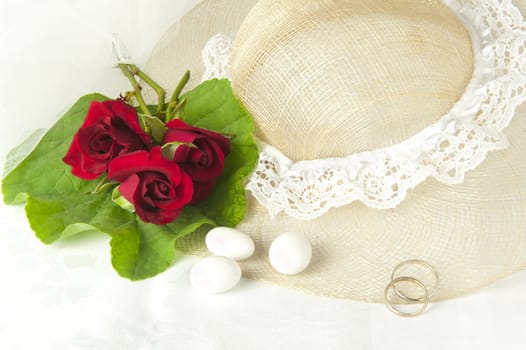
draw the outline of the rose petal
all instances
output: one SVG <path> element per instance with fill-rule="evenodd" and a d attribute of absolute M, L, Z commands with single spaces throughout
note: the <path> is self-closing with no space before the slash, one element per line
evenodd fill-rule
<path fill-rule="evenodd" d="M 65 156 L 64 156 L 62 160 L 67 164 L 71 166 L 76 166 L 79 162 L 80 164 L 81 154 L 80 149 L 79 149 L 77 140 L 77 136 L 75 135 L 69 148 Z"/>
<path fill-rule="evenodd" d="M 191 178 L 181 170 L 178 164 L 168 160 L 162 156 L 161 148 L 157 146 L 151 149 L 149 153 L 145 151 L 138 151 L 120 156 L 109 163 L 108 178 L 123 182 L 121 192 L 126 199 L 130 198 L 136 209 L 137 215 L 144 221 L 159 224 L 165 224 L 173 221 L 180 213 L 183 207 L 192 201 L 193 194 L 193 183 Z"/>
<path fill-rule="evenodd" d="M 145 134 L 141 127 L 138 118 L 137 112 L 134 108 L 123 101 L 119 99 L 112 101 L 107 101 L 103 102 L 113 113 L 113 115 L 118 117 L 121 119 L 129 126 L 131 130 L 138 134 Z"/>
<path fill-rule="evenodd" d="M 147 151 L 137 151 L 135 152 L 129 153 L 118 157 L 114 159 L 109 163 L 108 168 L 108 178 L 114 180 L 122 182 L 129 176 L 148 169 L 149 155 Z"/>
<path fill-rule="evenodd" d="M 208 154 L 207 150 L 204 150 L 196 148 L 193 148 L 189 150 L 188 154 L 188 158 L 187 164 L 191 164 L 197 167 L 207 167 L 208 163 Z"/>
<path fill-rule="evenodd" d="M 182 171 L 178 165 L 171 161 L 167 159 L 162 155 L 162 151 L 160 147 L 156 146 L 150 150 L 150 164 L 151 170 L 157 171 L 163 173 L 173 184 L 177 184 L 181 181 Z"/>
<path fill-rule="evenodd" d="M 119 145 L 119 153 L 115 154 L 118 155 L 128 153 L 139 150 L 145 150 L 149 149 L 151 145 L 149 143 L 145 143 L 139 135 L 135 133 L 130 128 L 122 119 L 117 118 L 113 118 L 110 122 L 109 132 L 114 142 Z"/>
<path fill-rule="evenodd" d="M 184 172 L 182 172 L 181 180 L 177 189 L 179 189 L 178 194 L 179 201 L 186 203 L 190 203 L 192 199 L 194 191 L 194 187 L 193 182 L 190 176 Z"/>
<path fill-rule="evenodd" d="M 175 119 L 166 124 L 166 125 L 170 132 L 170 128 L 177 129 L 183 131 L 187 130 L 205 136 L 209 139 L 213 139 L 218 145 L 226 156 L 230 151 L 230 140 L 224 136 L 219 133 L 209 130 L 188 125 L 180 119 Z"/>
<path fill-rule="evenodd" d="M 194 148 L 184 145 L 179 145 L 176 149 L 172 160 L 177 163 L 181 163 L 186 161 L 188 159 L 190 150 Z"/>
<path fill-rule="evenodd" d="M 131 130 L 133 135 L 136 135 L 142 142 L 146 148 L 151 148 L 151 142 L 150 138 L 142 129 L 139 122 L 137 112 L 135 109 L 120 99 L 112 101 L 105 101 L 106 106 L 111 109 L 115 117 L 117 117 L 113 119 L 121 120 L 123 124 L 129 127 L 129 130 Z M 136 148 L 131 150 L 138 150 Z"/>
<path fill-rule="evenodd" d="M 174 183 L 179 183 L 181 175 L 181 170 L 179 166 L 163 157 L 160 147 L 157 146 L 151 149 L 150 154 L 146 151 L 137 151 L 120 156 L 111 161 L 108 168 L 108 177 L 114 180 L 121 181 L 131 174 L 146 171 L 159 172 L 163 174 Z"/>
<path fill-rule="evenodd" d="M 89 180 L 94 179 L 107 170 L 108 162 L 117 156 L 128 152 L 151 148 L 151 142 L 148 136 L 141 129 L 135 109 L 121 100 L 109 100 L 102 102 L 94 101 L 90 103 L 84 123 L 74 137 L 72 144 L 63 160 L 67 164 L 71 166 L 73 175 Z"/>
<path fill-rule="evenodd" d="M 176 129 L 172 129 L 168 128 L 165 135 L 163 139 L 163 143 L 175 142 L 188 143 L 193 143 L 196 139 L 204 137 L 202 134 L 197 133 L 193 131 Z"/>
<path fill-rule="evenodd" d="M 134 203 L 134 196 L 137 190 L 140 180 L 138 175 L 136 174 L 132 174 L 122 182 L 119 186 L 119 191 L 125 199 L 126 199 L 130 202 Z"/>
<path fill-rule="evenodd" d="M 181 213 L 183 209 L 178 209 L 176 210 L 168 211 L 164 210 L 160 210 L 149 212 L 148 211 L 136 210 L 137 213 L 141 219 L 145 222 L 154 224 L 159 225 L 163 225 L 168 224 L 176 220 Z"/>
<path fill-rule="evenodd" d="M 194 192 L 191 204 L 197 204 L 201 202 L 210 196 L 211 192 L 212 193 L 215 186 L 215 180 L 212 180 L 208 182 L 194 182 Z"/>
<path fill-rule="evenodd" d="M 198 146 L 201 151 L 200 158 L 191 159 L 191 162 L 185 162 L 181 163 L 181 168 L 190 175 L 193 180 L 197 182 L 207 182 L 219 176 L 223 172 L 224 166 L 224 161 L 225 157 L 220 147 L 212 141 L 207 141 L 205 142 L 199 142 Z M 206 156 L 207 164 L 203 165 L 200 161 L 204 157 L 203 152 Z M 189 151 L 190 156 L 194 155 L 192 150 Z"/>
<path fill-rule="evenodd" d="M 148 191 L 149 195 L 150 195 L 156 199 L 161 200 L 167 200 L 174 197 L 175 192 L 172 185 L 166 181 L 162 180 L 156 180 L 156 181 L 148 186 Z"/>
<path fill-rule="evenodd" d="M 139 189 L 136 193 L 137 199 L 135 199 L 135 202 L 140 204 L 143 208 L 145 205 L 152 210 L 157 209 L 157 205 L 155 199 L 150 196 L 149 192 L 149 186 L 160 176 L 163 174 L 158 174 L 151 172 L 143 172 L 140 176 L 141 181 L 140 182 Z"/>
<path fill-rule="evenodd" d="M 107 107 L 107 105 L 103 102 L 96 101 L 92 101 L 89 106 L 85 121 L 84 122 L 81 127 L 81 129 L 89 126 L 98 123 L 106 117 L 113 115 L 111 109 Z"/>
<path fill-rule="evenodd" d="M 207 182 L 222 174 L 224 167 L 224 160 L 226 156 L 230 151 L 230 140 L 218 133 L 197 127 L 191 126 L 180 120 L 176 119 L 167 123 L 168 130 L 164 138 L 164 142 L 182 142 L 193 143 L 197 149 L 183 145 L 178 147 L 174 155 L 173 160 L 181 165 L 181 166 L 190 176 L 195 182 Z"/>
<path fill-rule="evenodd" d="M 76 167 L 76 168 L 71 170 L 73 174 L 80 177 L 77 173 L 86 174 L 90 174 L 89 176 L 92 178 L 97 178 L 101 174 L 106 171 L 107 165 L 105 161 L 101 162 L 82 155 L 80 163 L 80 167 Z"/>
<path fill-rule="evenodd" d="M 170 195 L 173 196 L 169 199 L 171 200 L 159 201 L 156 203 L 159 208 L 171 210 L 181 208 L 190 203 L 192 199 L 194 191 L 194 184 L 191 179 L 187 174 L 183 172 L 179 183 L 173 185 L 174 192 Z"/>
<path fill-rule="evenodd" d="M 76 136 L 73 140 L 71 145 L 67 153 L 62 160 L 67 164 L 72 167 L 72 174 L 82 179 L 87 180 L 93 180 L 99 177 L 103 171 L 97 172 L 88 172 L 82 169 L 82 153 L 79 148 Z"/>
<path fill-rule="evenodd" d="M 111 137 L 108 133 L 108 131 L 103 125 L 99 124 L 95 124 L 87 127 L 79 129 L 77 136 L 79 147 L 83 154 L 87 157 L 91 158 L 95 161 L 97 160 L 101 161 L 105 163 L 108 158 L 110 154 L 112 142 Z M 98 149 L 93 149 L 93 140 L 102 136 L 107 136 L 110 140 L 109 148 L 103 152 Z"/>

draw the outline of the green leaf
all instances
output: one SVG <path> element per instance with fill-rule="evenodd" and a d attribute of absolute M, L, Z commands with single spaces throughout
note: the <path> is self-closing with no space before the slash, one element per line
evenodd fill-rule
<path fill-rule="evenodd" d="M 162 141 L 167 130 L 164 123 L 158 118 L 157 117 L 141 114 L 140 115 L 144 123 L 151 131 L 151 135 L 155 141 L 159 143 L 162 142 Z"/>
<path fill-rule="evenodd" d="M 141 280 L 152 276 L 152 271 L 165 271 L 181 253 L 177 252 L 174 246 L 176 240 L 189 234 L 195 231 L 204 225 L 214 225 L 214 222 L 205 217 L 196 209 L 188 206 L 173 224 L 159 226 L 146 223 L 137 218 L 135 224 L 124 228 L 120 234 L 114 235 L 111 241 L 112 253 L 112 264 L 121 276 L 134 280 Z"/>
<path fill-rule="evenodd" d="M 121 225 L 132 218 L 119 215 L 122 210 L 113 204 L 108 198 L 108 191 L 104 190 L 91 195 L 98 181 L 85 181 L 71 175 L 70 167 L 62 162 L 62 158 L 66 153 L 73 136 L 83 122 L 89 105 L 93 101 L 102 101 L 108 98 L 97 93 L 85 96 L 78 100 L 44 136 L 37 146 L 2 182 L 2 190 L 6 204 L 13 204 L 24 198 L 27 202 L 26 212 L 30 225 L 42 242 L 49 244 L 67 235 L 71 235 L 82 231 L 76 230 L 75 225 L 80 223 L 89 225 L 101 231 L 111 233 L 112 227 Z"/>
<path fill-rule="evenodd" d="M 210 198 L 199 206 L 205 215 L 215 221 L 218 225 L 232 227 L 238 225 L 244 217 L 247 205 L 244 183 L 248 175 L 253 171 L 258 159 L 258 150 L 253 138 L 254 126 L 252 117 L 235 96 L 233 92 L 229 81 L 225 79 L 221 80 L 214 79 L 205 82 L 183 96 L 187 100 L 181 119 L 189 124 L 218 132 L 225 135 L 232 135 L 231 142 L 231 153 L 226 157 L 224 172 L 217 180 L 215 189 Z"/>
<path fill-rule="evenodd" d="M 213 221 L 204 216 L 199 209 L 188 207 L 174 223 L 164 226 L 158 226 L 144 223 L 134 214 L 124 210 L 112 202 L 110 187 L 102 187 L 99 192 L 92 194 L 100 180 L 85 181 L 72 176 L 70 167 L 63 163 L 62 159 L 69 147 L 73 136 L 84 121 L 90 102 L 107 100 L 105 96 L 98 94 L 90 94 L 79 99 L 44 136 L 35 149 L 14 169 L 4 179 L 1 186 L 6 204 L 12 204 L 25 200 L 28 220 L 37 237 L 44 243 L 49 244 L 63 238 L 89 231 L 98 231 L 111 235 L 112 262 L 119 275 L 135 280 L 151 277 L 163 271 L 170 266 L 177 257 L 174 242 L 178 239 L 195 231 L 205 225 L 214 225 Z"/>
<path fill-rule="evenodd" d="M 258 152 L 252 136 L 254 126 L 251 117 L 235 97 L 227 80 L 213 80 L 204 83 L 184 96 L 187 102 L 181 109 L 185 122 L 231 136 L 232 150 L 226 159 L 224 173 L 218 178 L 215 190 L 211 197 L 197 208 L 187 207 L 174 223 L 162 226 L 144 223 L 133 213 L 122 209 L 111 200 L 111 186 L 97 185 L 101 180 L 85 181 L 72 176 L 70 167 L 61 162 L 70 145 L 73 136 L 83 122 L 90 103 L 107 99 L 104 95 L 92 94 L 80 98 L 45 135 L 36 147 L 2 182 L 2 191 L 7 205 L 27 200 L 26 211 L 31 226 L 39 239 L 48 244 L 60 239 L 89 231 L 103 232 L 111 236 L 112 264 L 121 276 L 135 281 L 153 276 L 167 269 L 180 254 L 175 248 L 176 241 L 204 227 L 217 225 L 234 226 L 241 221 L 246 210 L 244 182 L 256 164 Z M 156 127 L 149 123 L 153 133 Z M 156 139 L 161 138 L 161 134 L 156 134 Z"/>
<path fill-rule="evenodd" d="M 49 129 L 33 151 L 12 171 L 3 179 L 2 190 L 6 204 L 13 204 L 17 195 L 28 192 L 33 196 L 41 196 L 46 197 L 61 194 L 66 194 L 72 190 L 87 193 L 92 191 L 95 187 L 94 183 L 80 180 L 70 175 L 70 168 L 62 162 L 62 158 L 66 153 L 74 134 L 83 122 L 89 105 L 91 101 L 104 101 L 106 97 L 99 94 L 92 94 L 83 97 L 76 102 L 51 129 Z"/>

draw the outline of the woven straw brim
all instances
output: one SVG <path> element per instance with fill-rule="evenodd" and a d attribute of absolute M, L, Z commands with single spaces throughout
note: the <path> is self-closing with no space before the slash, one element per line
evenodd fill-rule
<path fill-rule="evenodd" d="M 239 227 L 256 239 L 256 255 L 241 264 L 245 276 L 319 295 L 373 302 L 381 302 L 393 268 L 402 261 L 413 258 L 422 259 L 435 267 L 440 276 L 440 288 L 434 300 L 442 300 L 459 296 L 487 285 L 526 266 L 526 107 L 522 107 L 505 133 L 511 143 L 509 149 L 491 153 L 481 166 L 468 174 L 463 185 L 449 186 L 430 179 L 414 189 L 400 206 L 392 210 L 377 210 L 355 203 L 332 211 L 317 219 L 306 222 L 280 216 L 273 218 L 251 197 L 246 221 Z M 165 86 L 174 86 L 186 69 L 191 69 L 193 76 L 190 87 L 197 84 L 203 71 L 201 51 L 207 40 L 217 32 L 238 33 L 232 71 L 235 91 L 253 114 L 258 127 L 258 135 L 294 159 L 302 159 L 344 155 L 353 152 L 400 142 L 435 121 L 451 107 L 461 95 L 472 70 L 469 38 L 449 10 L 433 3 L 420 1 L 414 17 L 398 14 L 390 18 L 384 1 L 376 4 L 382 7 L 383 30 L 403 18 L 422 29 L 421 43 L 434 43 L 426 55 L 411 55 L 408 47 L 392 45 L 394 37 L 408 34 L 402 26 L 386 39 L 393 51 L 367 52 L 368 42 L 356 36 L 346 56 L 364 63 L 352 72 L 355 76 L 379 76 L 367 62 L 389 61 L 385 75 L 395 77 L 376 86 L 377 99 L 369 100 L 361 96 L 352 100 L 353 120 L 327 121 L 327 134 L 316 138 L 292 126 L 306 124 L 304 118 L 313 118 L 307 113 L 291 113 L 301 105 L 292 101 L 284 108 L 281 98 L 293 89 L 297 100 L 301 101 L 314 88 L 320 89 L 321 82 L 313 81 L 301 86 L 287 86 L 287 80 L 279 80 L 273 74 L 280 71 L 275 65 L 269 66 L 268 74 L 252 79 L 255 73 L 250 61 L 261 59 L 261 55 L 252 57 L 258 48 L 243 45 L 256 30 L 264 30 L 264 13 L 248 12 L 257 1 L 215 0 L 203 2 L 170 29 L 153 52 L 145 69 Z M 278 234 L 292 230 L 304 232 L 312 242 L 314 250 L 312 265 L 303 273 L 296 276 L 284 276 L 274 271 L 268 262 L 267 253 L 271 242 Z M 199 254 L 207 254 L 202 248 L 202 236 L 196 235 L 180 242 L 180 248 Z M 400 94 L 408 85 L 396 85 L 397 79 L 404 75 L 408 66 L 415 67 L 416 78 L 408 82 L 410 90 L 427 93 Z M 327 140 L 337 132 L 354 135 L 343 146 L 331 147 Z M 334 86 L 335 99 L 330 104 L 340 103 L 344 108 L 356 94 L 343 94 Z M 370 121 L 372 101 L 381 102 L 374 104 L 374 124 Z M 257 5 L 261 11 L 269 1 L 263 0 Z M 526 9 L 526 0 L 515 3 Z M 380 42 L 385 33 L 374 39 Z M 289 52 L 296 52 L 302 48 L 292 48 Z M 255 81 L 261 81 L 261 87 L 256 87 Z M 431 11 L 424 6 L 435 6 Z M 436 97 L 431 103 L 428 96 Z"/>

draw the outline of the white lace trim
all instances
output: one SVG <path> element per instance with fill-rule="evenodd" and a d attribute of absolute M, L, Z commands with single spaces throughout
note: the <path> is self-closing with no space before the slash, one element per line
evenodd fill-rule
<path fill-rule="evenodd" d="M 217 33 L 208 41 L 202 51 L 202 57 L 205 68 L 205 72 L 202 78 L 202 82 L 215 78 L 219 79 L 224 78 L 231 79 L 228 71 L 232 49 L 233 40 L 233 36 L 222 33 Z"/>
<path fill-rule="evenodd" d="M 406 196 L 407 192 L 431 176 L 446 184 L 462 184 L 466 172 L 475 168 L 483 161 L 489 151 L 504 149 L 509 145 L 502 131 L 510 122 L 515 114 L 516 108 L 526 100 L 526 24 L 517 8 L 508 0 L 443 0 L 459 17 L 470 31 L 474 48 L 475 64 L 473 76 L 464 94 L 451 110 L 436 123 L 402 143 L 385 148 L 354 154 L 347 157 L 294 162 L 272 146 L 261 143 L 259 162 L 247 184 L 247 188 L 261 204 L 274 215 L 283 212 L 298 219 L 309 220 L 320 216 L 332 208 L 342 206 L 358 200 L 373 208 L 395 208 Z M 227 70 L 231 48 L 223 47 L 233 40 L 222 34 L 213 37 L 205 49 L 214 60 L 205 61 L 208 77 L 228 77 Z M 219 63 L 217 67 L 212 67 L 214 62 Z"/>

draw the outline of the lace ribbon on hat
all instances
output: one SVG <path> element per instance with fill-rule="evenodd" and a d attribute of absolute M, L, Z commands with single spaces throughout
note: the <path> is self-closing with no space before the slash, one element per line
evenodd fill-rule
<path fill-rule="evenodd" d="M 218 33 L 208 40 L 202 52 L 202 56 L 205 67 L 205 71 L 202 78 L 202 82 L 215 78 L 224 78 L 231 79 L 228 70 L 233 42 L 233 37 L 234 36 L 222 33 Z"/>
<path fill-rule="evenodd" d="M 473 76 L 463 95 L 450 111 L 436 123 L 401 143 L 389 147 L 358 153 L 343 157 L 294 162 L 276 148 L 261 142 L 259 161 L 246 186 L 253 196 L 274 215 L 282 212 L 297 219 L 308 220 L 321 216 L 332 208 L 339 207 L 358 200 L 370 207 L 379 209 L 394 208 L 404 200 L 408 192 L 430 176 L 445 184 L 459 184 L 463 182 L 465 174 L 482 163 L 489 151 L 500 150 L 508 147 L 508 141 L 502 131 L 507 127 L 515 114 L 516 108 L 526 100 L 526 25 L 518 9 L 508 0 L 443 0 L 458 16 L 470 31 L 475 59 L 475 66 Z M 205 78 L 228 78 L 228 65 L 233 37 L 223 34 L 216 34 L 207 44 L 203 52 L 206 69 Z"/>

